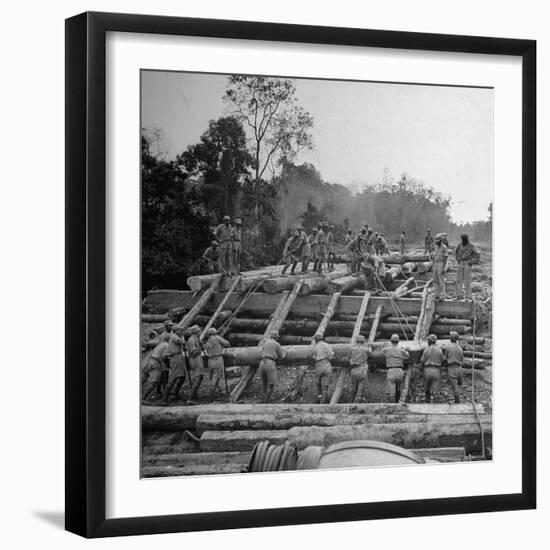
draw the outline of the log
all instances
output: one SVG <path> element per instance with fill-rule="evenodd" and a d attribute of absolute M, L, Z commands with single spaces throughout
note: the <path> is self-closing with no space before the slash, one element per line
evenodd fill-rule
<path fill-rule="evenodd" d="M 314 272 L 310 272 L 305 274 L 291 275 L 266 279 L 262 285 L 263 290 L 268 293 L 276 293 L 285 290 L 291 290 L 296 281 L 303 280 L 302 287 L 300 291 L 301 296 L 311 293 L 311 287 L 316 288 L 321 288 L 315 284 L 315 281 L 319 280 L 327 282 L 331 280 L 340 278 L 350 274 L 350 270 L 346 265 L 327 273 L 322 277 Z M 303 289 L 306 283 L 312 286 L 309 288 Z M 326 290 L 326 285 L 324 287 Z"/>
<path fill-rule="evenodd" d="M 391 298 L 395 300 L 396 299 L 407 293 L 407 292 L 415 283 L 415 279 L 411 277 L 412 278 L 409 278 L 394 291 L 392 292 L 391 297 Z"/>
<path fill-rule="evenodd" d="M 321 321 L 315 331 L 315 333 L 318 333 L 324 336 L 329 323 L 335 314 L 336 307 L 341 296 L 341 292 L 335 292 L 332 296 Z M 304 377 L 307 371 L 307 366 L 305 366 L 300 368 L 297 374 L 293 392 L 295 396 L 301 394 L 301 390 Z M 312 345 L 314 341 L 312 337 L 311 341 Z"/>
<path fill-rule="evenodd" d="M 449 318 L 441 317 L 436 315 L 434 318 L 434 324 L 441 325 L 455 325 L 453 326 L 460 325 L 471 326 L 473 322 L 469 319 Z"/>
<path fill-rule="evenodd" d="M 188 311 L 177 325 L 179 327 L 185 330 L 191 326 L 196 315 L 198 315 L 201 310 L 211 298 L 215 292 L 219 284 L 222 275 L 217 275 L 211 283 L 209 288 L 204 292 L 198 300 L 189 311 Z"/>
<path fill-rule="evenodd" d="M 166 312 L 173 307 L 184 307 L 191 308 L 196 300 L 192 292 L 188 291 L 164 290 L 166 291 L 149 291 L 145 300 L 145 307 L 150 310 L 162 313 Z M 323 314 L 330 300 L 330 295 L 311 295 L 301 296 L 294 303 L 291 311 L 293 315 L 301 317 L 314 317 Z M 251 313 L 255 316 L 269 316 L 275 311 L 280 295 L 255 292 L 250 295 L 242 309 Z M 473 308 L 473 302 L 445 300 L 436 302 L 436 313 L 444 317 L 452 317 L 467 318 L 472 316 Z M 342 295 L 335 313 L 352 314 L 356 315 L 360 307 L 362 296 Z M 415 298 L 401 298 L 394 301 L 404 315 L 418 314 L 421 301 Z M 388 297 L 371 296 L 367 313 L 374 313 L 378 304 L 384 304 L 384 312 L 393 314 L 393 308 Z M 226 294 L 215 293 L 211 301 L 206 306 L 205 311 L 213 312 Z M 235 310 L 243 299 L 233 293 L 226 305 L 227 309 Z"/>
<path fill-rule="evenodd" d="M 201 405 L 151 406 L 141 406 L 142 427 L 145 433 L 144 445 L 150 434 L 158 439 L 158 433 L 171 432 L 180 432 L 184 430 L 195 430 L 198 417 L 204 414 L 260 414 L 276 416 L 283 415 L 299 415 L 308 413 L 317 414 L 339 414 L 358 415 L 362 414 L 377 415 L 417 415 L 425 414 L 434 415 L 469 414 L 473 412 L 472 404 L 453 404 L 439 403 L 435 404 L 417 403 L 404 404 L 388 403 L 356 403 L 331 405 L 325 404 L 238 404 L 226 403 L 218 404 L 210 403 Z M 485 410 L 482 404 L 476 404 L 477 414 L 484 414 Z M 168 445 L 173 441 L 174 433 L 170 433 L 165 444 Z"/>
<path fill-rule="evenodd" d="M 142 478 L 155 478 L 196 475 L 198 476 L 211 475 L 232 474 L 241 473 L 246 471 L 247 464 L 233 463 L 229 463 L 202 465 L 187 465 L 183 466 L 168 464 L 156 464 L 150 465 L 146 463 L 141 468 L 140 473 Z"/>
<path fill-rule="evenodd" d="M 374 342 L 378 328 L 383 308 L 379 305 L 377 308 L 373 322 L 370 331 L 368 339 L 368 343 L 371 344 Z"/>
<path fill-rule="evenodd" d="M 426 273 L 432 271 L 433 266 L 433 262 L 431 261 L 424 261 L 426 262 L 421 262 L 417 264 L 417 271 L 419 274 Z"/>
<path fill-rule="evenodd" d="M 426 460 L 434 460 L 440 462 L 462 462 L 465 458 L 465 451 L 464 447 L 442 447 L 438 448 L 415 449 L 415 453 Z"/>
<path fill-rule="evenodd" d="M 328 280 L 323 277 L 311 277 L 304 280 L 300 293 L 302 295 L 316 294 L 323 293 L 328 290 Z"/>
<path fill-rule="evenodd" d="M 298 450 L 302 450 L 309 446 L 318 446 L 327 447 L 335 443 L 357 440 L 373 440 L 391 443 L 406 448 L 420 447 L 424 448 L 446 446 L 464 446 L 468 453 L 480 446 L 481 441 L 479 424 L 475 422 L 460 424 L 451 423 L 436 420 L 427 422 L 356 425 L 346 425 L 323 427 L 293 427 L 287 431 L 288 441 L 296 446 Z M 486 438 L 492 434 L 492 424 L 491 415 L 480 415 L 481 424 L 485 432 Z"/>
<path fill-rule="evenodd" d="M 362 303 L 354 325 L 350 343 L 355 344 L 356 340 L 360 333 L 370 297 L 370 293 L 366 293 L 363 297 Z M 347 373 L 347 369 L 342 369 L 339 375 L 332 395 L 330 400 L 330 404 L 334 404 L 338 403 L 342 393 L 345 380 Z"/>
<path fill-rule="evenodd" d="M 247 369 L 231 393 L 230 400 L 234 401 L 238 400 L 252 379 L 256 371 L 259 364 L 251 365 L 245 361 L 239 364 L 248 365 Z M 280 297 L 277 307 L 274 312 L 272 317 L 267 326 L 263 336 L 258 342 L 260 346 L 260 342 L 272 328 L 275 319 L 279 317 L 282 313 L 289 296 L 289 292 L 285 290 Z M 225 357 L 224 353 L 224 360 L 226 367 Z"/>
<path fill-rule="evenodd" d="M 169 316 L 165 314 L 147 314 L 143 313 L 142 315 L 141 313 L 141 322 L 144 323 L 161 323 L 169 319 Z"/>
<path fill-rule="evenodd" d="M 213 326 L 217 328 L 222 324 L 234 313 L 230 310 L 222 310 L 217 316 L 213 325 Z M 212 316 L 200 314 L 195 317 L 194 321 L 201 326 L 206 325 L 210 320 Z"/>
<path fill-rule="evenodd" d="M 287 317 L 294 302 L 298 295 L 302 284 L 302 280 L 296 282 L 292 291 L 284 301 L 281 301 L 281 309 L 275 313 L 270 324 L 266 330 L 264 336 L 259 345 L 261 346 L 265 340 L 269 339 L 269 333 L 273 330 L 279 331 Z M 250 365 L 248 371 L 241 379 L 231 393 L 230 399 L 234 402 L 239 400 L 248 385 L 252 379 L 257 369 L 258 365 Z M 247 364 L 245 361 L 240 364 Z"/>
<path fill-rule="evenodd" d="M 473 357 L 481 359 L 485 359 L 492 360 L 492 352 L 475 351 L 475 352 L 471 350 L 464 350 L 463 352 L 465 357 Z"/>
<path fill-rule="evenodd" d="M 404 274 L 409 274 L 417 270 L 417 266 L 418 264 L 414 262 L 407 262 L 403 264 L 402 263 L 401 269 Z"/>
<path fill-rule="evenodd" d="M 213 280 L 221 274 L 207 274 L 209 275 L 193 276 L 187 278 L 187 284 L 192 291 L 195 292 L 206 289 L 210 286 Z M 283 266 L 279 265 L 275 265 L 271 266 L 267 266 L 263 268 L 244 272 L 241 274 L 243 279 L 255 279 L 264 276 L 273 276 L 281 272 Z M 226 279 L 231 280 L 227 276 Z"/>
<path fill-rule="evenodd" d="M 205 326 L 201 334 L 200 335 L 200 339 L 203 341 L 207 333 L 222 312 L 228 300 L 241 280 L 241 277 L 236 277 L 230 287 L 225 296 L 220 303 L 212 316 Z"/>
<path fill-rule="evenodd" d="M 328 292 L 332 294 L 338 292 L 343 293 L 348 292 L 356 288 L 361 282 L 360 278 L 353 275 L 349 275 L 344 277 L 343 277 L 332 280 L 328 282 Z"/>
<path fill-rule="evenodd" d="M 401 269 L 399 268 L 401 267 L 393 266 L 386 270 L 386 271 L 384 279 L 384 282 L 390 282 L 394 280 L 399 278 L 401 274 Z"/>
<path fill-rule="evenodd" d="M 423 254 L 396 255 L 392 254 L 390 255 L 386 255 L 379 257 L 387 264 L 397 264 L 401 265 L 410 262 L 415 262 L 413 263 L 424 262 L 429 261 L 429 255 Z"/>
<path fill-rule="evenodd" d="M 222 431 L 207 431 L 202 434 L 200 440 L 200 446 L 201 452 L 226 451 L 239 451 L 252 450 L 258 442 L 267 440 L 274 445 L 281 445 L 287 440 L 287 430 L 239 430 L 226 432 Z"/>
<path fill-rule="evenodd" d="M 417 423 L 437 422 L 441 415 L 434 414 L 371 414 L 367 413 L 359 414 L 302 412 L 304 413 L 274 414 L 249 413 L 235 414 L 202 414 L 198 416 L 195 426 L 195 430 L 199 435 L 207 431 L 270 430 L 287 430 L 297 426 L 328 426 L 374 424 Z M 449 414 L 445 416 L 445 423 L 461 424 L 478 422 L 472 410 L 470 413 Z"/>
<path fill-rule="evenodd" d="M 421 311 L 414 335 L 415 340 L 425 340 L 429 334 L 436 306 L 435 293 L 427 285 L 423 292 L 423 298 Z"/>

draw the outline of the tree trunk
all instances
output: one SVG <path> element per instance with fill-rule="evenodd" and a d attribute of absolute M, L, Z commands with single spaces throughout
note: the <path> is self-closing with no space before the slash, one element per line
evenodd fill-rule
<path fill-rule="evenodd" d="M 181 320 L 176 326 L 182 328 L 185 330 L 191 325 L 195 317 L 199 314 L 201 310 L 207 303 L 215 292 L 219 284 L 220 280 L 222 276 L 218 274 L 215 279 L 212 281 L 210 286 L 202 295 L 190 310 Z"/>
<path fill-rule="evenodd" d="M 360 278 L 352 275 L 349 275 L 344 277 L 338 278 L 328 282 L 328 289 L 329 293 L 333 294 L 337 292 L 343 293 L 351 291 L 359 285 L 361 281 Z"/>
<path fill-rule="evenodd" d="M 227 292 L 225 296 L 212 316 L 205 326 L 199 338 L 203 341 L 208 331 L 213 325 L 216 321 L 218 317 L 223 311 L 223 309 L 227 302 L 229 298 L 239 283 L 242 278 L 238 277 L 234 279 L 234 280 L 231 286 Z"/>

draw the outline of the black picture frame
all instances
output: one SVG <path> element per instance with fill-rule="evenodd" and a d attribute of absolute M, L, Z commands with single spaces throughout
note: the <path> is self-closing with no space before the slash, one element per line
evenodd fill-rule
<path fill-rule="evenodd" d="M 66 20 L 66 427 L 66 529 L 81 536 L 98 537 L 332 522 L 528 509 L 536 508 L 536 280 L 532 266 L 536 257 L 536 41 L 527 40 L 265 23 L 106 13 L 84 13 Z M 523 280 L 522 295 L 522 489 L 520 493 L 468 497 L 254 510 L 106 519 L 106 440 L 106 301 L 106 154 L 105 149 L 106 127 L 106 34 L 110 31 L 275 41 L 503 55 L 522 57 L 522 145 Z"/>

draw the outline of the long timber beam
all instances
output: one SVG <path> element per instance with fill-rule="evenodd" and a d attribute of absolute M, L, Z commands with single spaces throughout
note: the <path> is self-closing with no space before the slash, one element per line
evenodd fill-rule
<path fill-rule="evenodd" d="M 159 313 L 164 313 L 173 308 L 180 307 L 191 309 L 197 300 L 192 291 L 164 290 L 154 290 L 147 293 L 144 304 L 149 310 Z M 332 295 L 307 295 L 297 297 L 292 306 L 290 314 L 303 317 L 319 317 L 325 313 Z M 260 316 L 269 316 L 275 310 L 280 299 L 280 294 L 267 294 L 258 292 L 250 295 L 242 309 Z M 471 317 L 473 308 L 472 302 L 447 300 L 436 302 L 435 314 L 440 316 L 466 318 Z M 353 296 L 342 295 L 337 304 L 335 314 L 358 314 L 362 301 L 362 296 Z M 401 298 L 394 301 L 403 315 L 418 315 L 421 308 L 421 300 L 417 298 Z M 393 314 L 394 310 L 388 297 L 371 296 L 366 314 L 374 314 L 379 305 L 383 306 L 383 314 Z M 214 312 L 226 295 L 222 292 L 215 292 L 203 310 Z M 241 299 L 238 294 L 233 294 L 226 303 L 226 309 L 236 309 Z"/>

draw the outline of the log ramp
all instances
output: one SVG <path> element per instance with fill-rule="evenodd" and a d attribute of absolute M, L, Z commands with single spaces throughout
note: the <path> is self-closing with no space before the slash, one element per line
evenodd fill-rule
<path fill-rule="evenodd" d="M 460 334 L 468 367 L 473 370 L 489 366 L 492 359 L 490 347 L 483 349 L 484 339 L 472 337 L 472 303 L 463 301 L 435 301 L 430 282 L 432 276 L 430 261 L 420 254 L 403 257 L 396 255 L 386 258 L 389 275 L 385 281 L 386 295 L 367 289 L 365 278 L 351 273 L 347 264 L 337 264 L 334 270 L 321 276 L 313 272 L 282 276 L 282 266 L 270 266 L 233 277 L 214 275 L 191 277 L 187 280 L 190 291 L 168 290 L 149 291 L 143 302 L 142 322 L 154 325 L 170 318 L 185 329 L 196 323 L 202 327 L 204 336 L 209 326 L 220 327 L 232 346 L 225 351 L 224 358 L 228 376 L 239 377 L 229 396 L 231 403 L 193 406 L 143 407 L 142 476 L 149 477 L 238 473 L 245 469 L 252 449 L 258 441 L 267 440 L 276 445 L 288 440 L 301 451 L 309 445 L 322 446 L 349 439 L 375 439 L 414 449 L 428 460 L 461 461 L 465 454 L 480 450 L 480 422 L 490 442 L 491 416 L 478 406 L 479 423 L 470 405 L 423 404 L 338 404 L 349 368 L 349 350 L 357 335 L 364 334 L 373 347 L 372 366 L 385 368 L 382 349 L 393 332 L 398 333 L 416 361 L 425 347 L 427 333 L 434 332 L 444 344 L 452 329 Z M 319 331 L 335 351 L 334 367 L 340 368 L 330 405 L 258 404 L 238 404 L 256 373 L 260 360 L 260 345 L 273 329 L 279 330 L 288 357 L 281 365 L 297 369 L 294 396 L 299 395 L 305 374 L 312 364 L 312 336 Z"/>
<path fill-rule="evenodd" d="M 340 441 L 370 439 L 388 442 L 412 449 L 426 459 L 442 462 L 455 462 L 463 460 L 465 456 L 481 451 L 480 422 L 483 427 L 486 445 L 491 445 L 492 421 L 482 405 L 477 405 L 478 420 L 470 404 L 397 404 L 367 403 L 363 404 L 307 405 L 289 404 L 213 404 L 186 406 L 142 406 L 143 445 L 142 450 L 142 477 L 157 477 L 183 475 L 202 475 L 245 472 L 252 448 L 257 442 L 267 440 L 276 446 L 288 441 L 296 446 L 299 452 L 311 445 L 324 447 Z M 186 432 L 194 434 L 192 439 Z"/>

